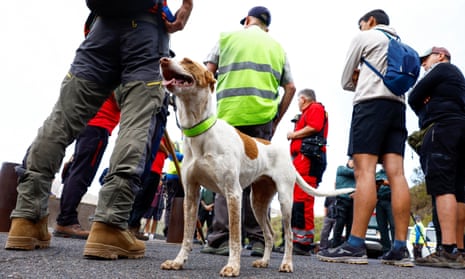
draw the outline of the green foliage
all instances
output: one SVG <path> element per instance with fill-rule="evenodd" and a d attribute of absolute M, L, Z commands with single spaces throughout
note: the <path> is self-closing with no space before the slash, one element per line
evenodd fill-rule
<path fill-rule="evenodd" d="M 422 219 L 423 224 L 426 225 L 432 220 L 432 201 L 431 196 L 426 193 L 426 186 L 424 180 L 410 189 L 411 201 L 411 213 L 414 215 L 419 215 Z M 410 225 L 414 224 L 413 220 L 410 220 Z"/>

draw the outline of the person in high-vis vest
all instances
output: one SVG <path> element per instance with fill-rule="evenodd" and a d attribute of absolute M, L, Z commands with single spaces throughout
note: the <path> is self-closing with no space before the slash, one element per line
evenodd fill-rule
<path fill-rule="evenodd" d="M 422 223 L 420 216 L 416 215 L 418 216 L 415 216 L 415 224 L 411 230 L 409 239 L 412 244 L 413 248 L 413 251 L 414 259 L 421 258 L 422 258 L 422 251 L 425 241 L 425 229 L 423 224 Z"/>
<path fill-rule="evenodd" d="M 286 54 L 281 45 L 267 33 L 271 20 L 271 16 L 268 9 L 260 5 L 249 10 L 248 15 L 239 22 L 244 25 L 244 29 L 233 32 L 222 33 L 218 42 L 204 61 L 208 69 L 217 75 L 217 110 L 218 118 L 223 119 L 242 132 L 250 136 L 270 140 L 283 115 L 287 110 L 296 90 L 294 84 Z M 208 245 L 201 250 L 202 253 L 229 255 L 228 241 L 229 237 L 228 215 L 225 196 L 217 194 L 215 198 L 215 213 L 213 221 L 213 230 L 208 236 Z M 250 203 L 250 187 L 243 190 L 243 209 L 242 218 L 244 235 L 249 241 L 252 251 L 251 256 L 263 256 L 264 241 L 263 234 L 253 214 Z M 281 97 L 278 92 L 279 87 L 284 88 L 284 93 Z"/>

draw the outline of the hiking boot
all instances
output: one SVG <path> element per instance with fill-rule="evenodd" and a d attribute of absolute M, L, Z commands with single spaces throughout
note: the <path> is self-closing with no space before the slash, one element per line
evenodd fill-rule
<path fill-rule="evenodd" d="M 422 266 L 441 267 L 459 269 L 465 268 L 465 263 L 464 259 L 462 255 L 458 253 L 448 253 L 444 250 L 438 249 L 436 252 L 425 257 L 415 259 L 415 264 Z"/>
<path fill-rule="evenodd" d="M 147 241 L 149 240 L 149 236 L 146 236 L 143 232 L 139 231 L 139 228 L 135 227 L 131 228 L 130 226 L 129 230 L 136 238 L 143 241 Z"/>
<path fill-rule="evenodd" d="M 263 257 L 264 251 L 264 243 L 263 243 L 259 241 L 256 241 L 252 243 L 251 251 L 250 255 L 253 257 Z"/>
<path fill-rule="evenodd" d="M 48 215 L 39 221 L 35 222 L 25 218 L 13 218 L 5 247 L 5 249 L 22 250 L 33 250 L 36 248 L 48 248 L 50 244 L 51 235 L 48 231 Z"/>
<path fill-rule="evenodd" d="M 368 261 L 366 253 L 366 247 L 356 247 L 352 246 L 345 241 L 343 244 L 335 248 L 332 248 L 318 252 L 317 257 L 320 261 L 329 262 L 341 263 L 358 264 L 368 264 Z"/>
<path fill-rule="evenodd" d="M 284 243 L 281 243 L 281 244 L 277 246 L 273 246 L 272 251 L 275 252 L 280 253 L 284 253 L 285 250 Z"/>
<path fill-rule="evenodd" d="M 63 226 L 56 224 L 55 228 L 53 232 L 53 236 L 58 237 L 70 238 L 81 239 L 87 239 L 89 234 L 89 231 L 83 229 L 80 225 L 81 224 L 76 224 L 65 226 Z"/>
<path fill-rule="evenodd" d="M 297 243 L 293 243 L 293 255 L 297 255 L 308 256 L 312 255 L 310 253 L 310 249 L 311 249 L 309 245 L 304 245 Z"/>
<path fill-rule="evenodd" d="M 135 259 L 144 257 L 145 251 L 145 244 L 134 236 L 128 229 L 124 230 L 101 222 L 93 222 L 90 233 L 85 246 L 83 255 L 90 258 L 111 259 L 126 258 Z"/>
<path fill-rule="evenodd" d="M 407 248 L 403 247 L 402 249 L 396 250 L 392 249 L 382 256 L 381 261 L 381 263 L 391 265 L 402 267 L 414 267 L 414 263 L 410 260 Z"/>
<path fill-rule="evenodd" d="M 218 248 L 213 247 L 209 245 L 203 247 L 200 251 L 202 253 L 220 255 L 225 256 L 229 256 L 229 243 L 228 241 L 224 241 Z"/>

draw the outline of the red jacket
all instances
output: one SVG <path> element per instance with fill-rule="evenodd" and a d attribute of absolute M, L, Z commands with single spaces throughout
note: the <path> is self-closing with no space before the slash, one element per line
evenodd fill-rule
<path fill-rule="evenodd" d="M 327 118 L 324 106 L 320 103 L 315 102 L 311 104 L 306 108 L 302 111 L 302 115 L 296 123 L 294 131 L 300 130 L 306 126 L 310 126 L 319 131 L 322 129 L 325 123 L 325 119 Z M 295 139 L 291 141 L 290 151 L 293 156 L 297 155 L 300 151 L 302 139 L 298 138 L 300 139 Z M 324 128 L 323 136 L 326 140 L 328 131 L 328 123 L 326 119 L 326 124 Z M 322 151 L 326 152 L 326 147 L 324 146 Z"/>
<path fill-rule="evenodd" d="M 113 93 L 104 103 L 100 109 L 94 117 L 89 121 L 87 125 L 99 127 L 107 129 L 110 135 L 114 129 L 118 124 L 120 120 L 120 110 L 117 104 Z"/>

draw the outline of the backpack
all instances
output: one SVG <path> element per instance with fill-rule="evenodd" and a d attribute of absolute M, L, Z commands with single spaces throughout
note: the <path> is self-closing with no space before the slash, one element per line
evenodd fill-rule
<path fill-rule="evenodd" d="M 401 42 L 399 37 L 390 35 L 385 30 L 377 29 L 385 34 L 389 38 L 389 42 L 387 54 L 387 69 L 384 76 L 371 64 L 363 57 L 361 60 L 376 74 L 382 79 L 385 85 L 391 92 L 397 96 L 401 96 L 407 92 L 417 81 L 421 67 L 420 58 L 417 52 L 409 46 Z"/>
<path fill-rule="evenodd" d="M 136 14 L 140 12 L 146 11 L 153 7 L 157 4 L 162 2 L 160 0 L 86 0 L 86 4 L 91 11 L 96 13 L 97 15 L 110 17 L 121 16 L 128 16 Z"/>

